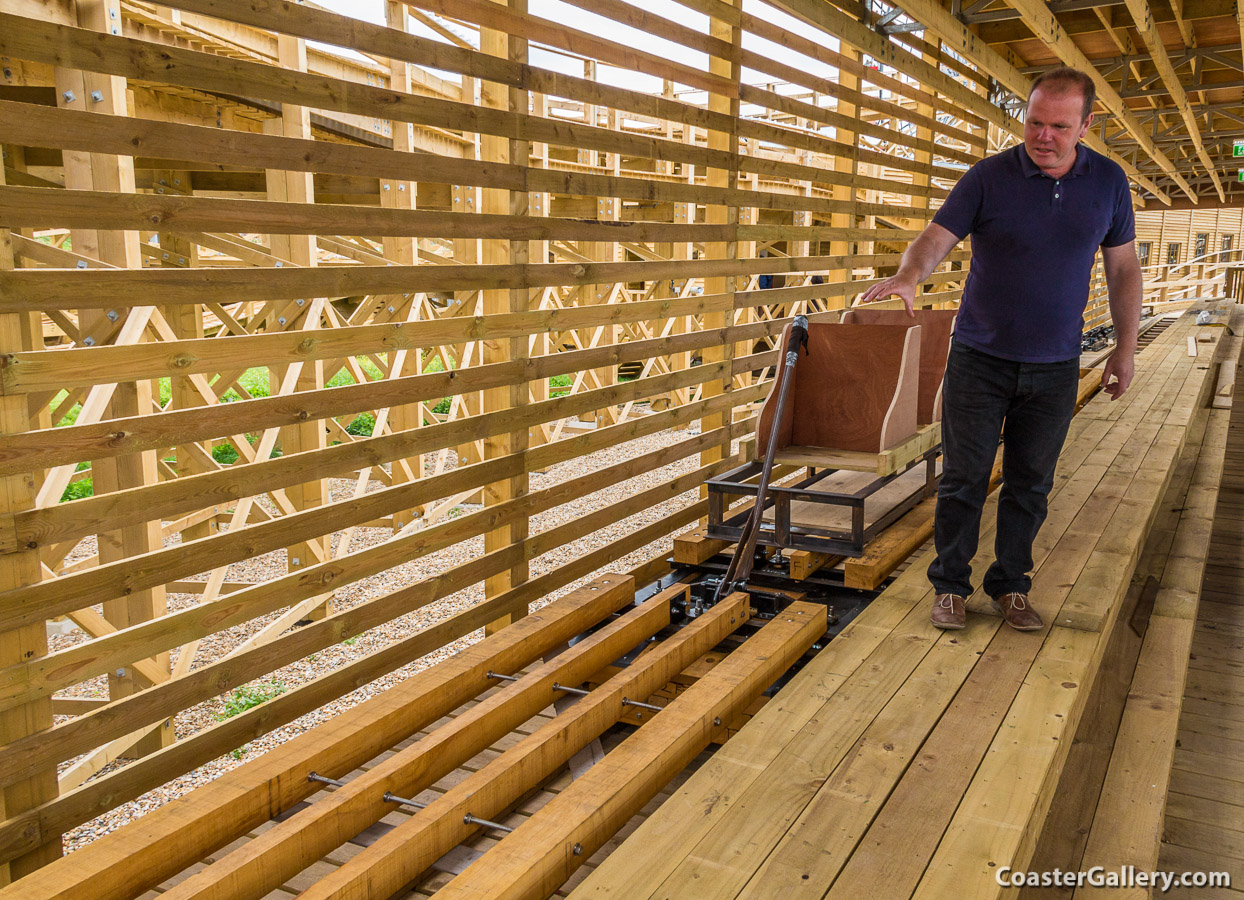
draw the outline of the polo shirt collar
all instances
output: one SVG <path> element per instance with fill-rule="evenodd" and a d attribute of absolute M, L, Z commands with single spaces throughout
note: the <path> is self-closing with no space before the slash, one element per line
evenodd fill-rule
<path fill-rule="evenodd" d="M 1083 144 L 1077 143 L 1076 148 L 1076 159 L 1071 169 L 1065 177 L 1086 175 L 1091 171 L 1091 157 L 1087 149 Z M 1021 143 L 1019 147 L 1019 159 L 1022 171 L 1025 177 L 1045 176 L 1045 174 L 1029 156 L 1025 145 Z"/>

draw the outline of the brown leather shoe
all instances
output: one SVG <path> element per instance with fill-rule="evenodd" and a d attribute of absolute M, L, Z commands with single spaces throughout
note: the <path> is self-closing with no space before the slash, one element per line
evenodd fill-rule
<path fill-rule="evenodd" d="M 959 595 L 946 593 L 936 595 L 931 616 L 931 622 L 935 627 L 945 630 L 956 630 L 965 628 L 965 598 Z"/>
<path fill-rule="evenodd" d="M 1043 621 L 1040 615 L 1029 605 L 1027 594 L 1018 592 L 1004 593 L 993 600 L 993 607 L 1000 612 L 1007 624 L 1019 631 L 1033 631 L 1040 630 L 1043 626 Z"/>

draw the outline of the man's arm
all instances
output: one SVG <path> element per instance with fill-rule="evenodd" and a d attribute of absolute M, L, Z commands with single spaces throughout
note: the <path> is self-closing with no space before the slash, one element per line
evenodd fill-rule
<path fill-rule="evenodd" d="M 935 223 L 930 223 L 926 228 L 909 246 L 903 255 L 898 272 L 894 275 L 871 287 L 862 295 L 861 302 L 866 303 L 896 295 L 903 299 L 907 312 L 914 317 L 914 299 L 917 286 L 927 278 L 960 240 L 951 231 Z"/>
<path fill-rule="evenodd" d="M 1109 296 L 1109 309 L 1115 333 L 1116 347 L 1104 366 L 1102 381 L 1103 388 L 1115 400 L 1128 389 L 1134 373 L 1134 357 L 1137 347 L 1142 295 L 1142 274 L 1133 241 L 1118 246 L 1101 248 Z"/>

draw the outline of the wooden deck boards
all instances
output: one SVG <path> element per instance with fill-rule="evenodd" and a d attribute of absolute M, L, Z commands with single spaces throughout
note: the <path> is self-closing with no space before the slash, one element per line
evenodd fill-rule
<path fill-rule="evenodd" d="M 1186 337 L 1198 330 L 1185 318 L 1142 355 L 1133 389 L 1118 403 L 1099 395 L 1077 416 L 1058 470 L 1047 522 L 1035 547 L 1034 603 L 1053 623 L 1037 636 L 1001 628 L 997 617 L 970 614 L 967 630 L 945 635 L 927 625 L 929 591 L 919 559 L 796 679 L 580 886 L 572 897 L 659 898 L 809 897 L 994 897 L 1002 893 L 993 876 L 1001 865 L 1022 868 L 1030 859 L 1108 635 L 1181 453 L 1194 410 L 1206 404 L 1213 387 L 1212 355 L 1219 341 L 1198 344 L 1198 358 L 1186 357 Z M 993 500 L 982 524 L 982 547 L 992 544 Z M 968 601 L 971 613 L 986 612 L 979 593 Z M 987 548 L 975 560 L 977 573 L 990 554 Z M 1202 679 L 1238 677 L 1210 671 Z"/>
<path fill-rule="evenodd" d="M 1209 553 L 1190 655 L 1169 787 L 1158 867 L 1170 870 L 1228 871 L 1232 877 L 1233 890 L 1173 889 L 1167 897 L 1244 899 L 1244 402 L 1233 405 L 1225 460 L 1209 546 Z"/>

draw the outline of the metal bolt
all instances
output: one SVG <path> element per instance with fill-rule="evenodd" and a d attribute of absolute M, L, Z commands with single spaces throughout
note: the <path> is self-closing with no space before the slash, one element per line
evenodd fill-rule
<path fill-rule="evenodd" d="M 410 799 L 397 796 L 390 792 L 386 791 L 382 798 L 386 802 L 393 802 L 419 809 L 425 809 L 426 805 Z"/>
<path fill-rule="evenodd" d="M 463 819 L 464 824 L 472 825 L 473 824 L 495 829 L 506 833 L 510 833 L 514 830 L 507 826 L 485 819 L 476 817 L 467 812 Z"/>
<path fill-rule="evenodd" d="M 67 90 L 63 92 L 63 98 L 66 103 L 72 103 L 76 100 L 76 96 L 72 90 Z"/>
<path fill-rule="evenodd" d="M 395 312 L 395 307 L 391 305 L 387 307 L 387 312 L 391 314 Z"/>
<path fill-rule="evenodd" d="M 117 19 L 117 10 L 114 8 L 109 8 L 109 18 L 115 20 Z"/>
<path fill-rule="evenodd" d="M 92 100 L 97 103 L 102 102 L 104 98 L 102 92 L 98 90 L 93 90 L 90 95 Z"/>
<path fill-rule="evenodd" d="M 405 184 L 399 184 L 398 187 L 399 192 L 405 192 L 406 188 Z"/>
<path fill-rule="evenodd" d="M 575 843 L 572 848 L 572 852 L 574 856 L 578 856 L 582 855 L 583 851 L 583 846 L 579 843 Z"/>
<path fill-rule="evenodd" d="M 278 319 L 278 323 L 283 326 L 285 325 L 287 321 L 285 317 L 283 316 L 279 316 Z"/>
<path fill-rule="evenodd" d="M 295 300 L 296 304 L 300 307 L 303 306 L 305 302 L 303 299 L 300 298 Z"/>
<path fill-rule="evenodd" d="M 83 339 L 82 343 L 87 347 L 94 346 L 96 342 L 95 342 L 94 338 L 89 335 Z"/>
<path fill-rule="evenodd" d="M 279 268 L 283 265 L 282 261 L 278 260 L 276 261 L 275 262 L 275 267 Z"/>
<path fill-rule="evenodd" d="M 168 252 L 164 252 L 162 255 L 163 259 L 167 260 L 170 258 L 170 254 Z"/>
<path fill-rule="evenodd" d="M 720 717 L 714 717 L 713 722 L 714 726 L 720 726 L 722 723 Z"/>
<path fill-rule="evenodd" d="M 382 186 L 383 191 L 389 191 L 391 188 L 390 184 L 386 183 Z"/>
<path fill-rule="evenodd" d="M 293 557 L 290 562 L 291 565 L 296 566 L 300 566 L 301 564 L 300 557 Z"/>
<path fill-rule="evenodd" d="M 126 675 L 126 668 L 118 668 L 115 672 L 115 676 L 118 678 L 124 678 Z"/>
<path fill-rule="evenodd" d="M 80 269 L 84 269 L 88 268 L 88 263 L 84 260 L 77 260 L 76 267 Z"/>
<path fill-rule="evenodd" d="M 323 776 L 313 771 L 308 773 L 307 778 L 308 782 L 315 782 L 327 784 L 336 787 L 340 787 L 344 786 L 344 782 Z"/>
<path fill-rule="evenodd" d="M 106 315 L 110 322 L 115 322 L 119 319 L 119 314 L 114 310 L 108 310 L 105 315 Z"/>

